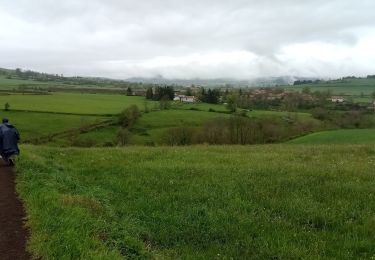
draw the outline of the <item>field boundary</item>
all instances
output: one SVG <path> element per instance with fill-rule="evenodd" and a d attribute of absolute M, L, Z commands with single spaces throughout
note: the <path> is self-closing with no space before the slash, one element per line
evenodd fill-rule
<path fill-rule="evenodd" d="M 63 112 L 45 111 L 29 110 L 15 109 L 11 109 L 7 111 L 10 112 L 17 112 L 34 113 L 50 114 L 63 115 L 68 115 L 85 116 L 95 116 L 112 117 L 117 115 L 119 114 L 91 114 L 75 113 Z"/>
<path fill-rule="evenodd" d="M 60 132 L 47 135 L 35 138 L 28 139 L 23 142 L 23 143 L 30 144 L 44 144 L 52 141 L 56 138 L 60 138 L 67 137 L 74 134 L 78 133 L 80 134 L 89 132 L 95 130 L 104 128 L 115 125 L 116 124 L 114 120 L 112 119 L 108 119 L 110 120 L 101 121 L 103 122 L 88 125 L 77 128 L 75 128 Z"/>

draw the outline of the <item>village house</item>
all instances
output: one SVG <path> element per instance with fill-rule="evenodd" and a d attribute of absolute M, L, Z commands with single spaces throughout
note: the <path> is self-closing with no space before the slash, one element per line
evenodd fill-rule
<path fill-rule="evenodd" d="M 335 103 L 341 103 L 345 102 L 345 98 L 340 96 L 332 96 L 331 99 L 332 102 Z"/>
<path fill-rule="evenodd" d="M 366 108 L 369 110 L 375 110 L 375 99 L 371 104 L 371 105 Z"/>
<path fill-rule="evenodd" d="M 178 95 L 176 95 L 174 99 L 174 101 L 178 101 L 188 103 L 192 103 L 196 102 L 196 100 L 195 96 Z"/>

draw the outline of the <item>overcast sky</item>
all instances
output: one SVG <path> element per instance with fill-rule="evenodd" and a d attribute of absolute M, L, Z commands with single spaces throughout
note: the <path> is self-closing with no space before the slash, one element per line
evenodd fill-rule
<path fill-rule="evenodd" d="M 149 77 L 160 75 L 169 78 L 214 78 L 229 77 L 241 79 L 282 75 L 328 77 L 375 74 L 375 0 L 201 0 L 197 1 L 161 0 L 0 0 L 0 67 L 32 69 L 40 71 L 70 75 L 101 76 L 119 78 L 125 78 L 138 76 Z"/>

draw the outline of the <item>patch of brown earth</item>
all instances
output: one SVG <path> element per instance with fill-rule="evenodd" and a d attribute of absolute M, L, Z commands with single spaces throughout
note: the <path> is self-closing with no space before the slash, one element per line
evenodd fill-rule
<path fill-rule="evenodd" d="M 2 162 L 0 164 L 0 260 L 18 260 L 31 259 L 30 255 L 26 251 L 26 243 L 28 236 L 28 232 L 24 226 L 25 211 L 21 202 L 18 198 L 15 188 L 15 175 L 12 167 L 4 166 Z"/>

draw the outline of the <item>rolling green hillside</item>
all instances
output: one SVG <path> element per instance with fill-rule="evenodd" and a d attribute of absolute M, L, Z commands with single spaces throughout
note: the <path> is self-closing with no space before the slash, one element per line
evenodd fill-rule
<path fill-rule="evenodd" d="M 375 129 L 342 129 L 338 130 L 326 131 L 314 133 L 298 138 L 289 141 L 289 143 L 294 144 L 375 144 Z"/>
<path fill-rule="evenodd" d="M 0 111 L 0 117 L 2 118 L 6 117 L 16 126 L 21 134 L 21 141 L 27 141 L 31 139 L 39 138 L 39 137 L 78 128 L 92 124 L 101 122 L 110 118 L 106 117 L 96 116 L 53 114 L 45 113 L 27 112 L 11 111 Z"/>
<path fill-rule="evenodd" d="M 206 122 L 215 118 L 227 118 L 230 116 L 227 114 L 223 114 L 210 112 L 187 110 L 162 110 L 164 111 L 159 111 L 145 114 L 139 119 L 135 125 L 132 130 L 134 134 L 131 138 L 131 143 L 143 145 L 149 143 L 160 144 L 162 140 L 163 133 L 167 130 L 174 127 L 197 127 L 201 126 Z"/>
<path fill-rule="evenodd" d="M 73 131 L 77 129 L 102 122 L 112 118 L 107 115 L 118 114 L 125 108 L 133 104 L 143 107 L 145 100 L 141 97 L 130 97 L 122 95 L 98 94 L 60 93 L 54 93 L 50 95 L 24 95 L 20 94 L 8 95 L 0 95 L 0 105 L 6 103 L 10 104 L 10 111 L 0 111 L 0 118 L 6 117 L 19 129 L 22 138 L 21 141 L 26 142 L 40 138 L 68 131 Z M 66 136 L 61 138 L 65 140 L 52 140 L 49 142 L 58 145 L 69 145 L 75 140 L 70 140 L 75 136 Z M 101 139 L 94 139 L 98 145 L 103 145 L 109 141 Z M 112 131 L 111 140 L 115 137 L 117 131 Z M 109 131 L 106 128 L 102 131 Z M 99 131 L 95 129 L 94 133 Z"/>
<path fill-rule="evenodd" d="M 44 82 L 40 82 L 31 80 L 13 79 L 9 79 L 2 75 L 0 75 L 0 90 L 10 90 L 14 88 L 16 88 L 22 85 L 26 85 L 30 86 L 35 85 L 41 86 L 45 86 L 47 84 Z"/>
<path fill-rule="evenodd" d="M 28 95 L 16 94 L 1 96 L 0 94 L 0 106 L 2 104 L 9 103 L 12 110 L 24 110 L 48 112 L 68 113 L 79 114 L 117 114 L 125 108 L 133 104 L 143 107 L 145 101 L 143 97 L 131 97 L 123 95 L 99 94 L 63 93 L 53 93 L 49 95 Z"/>
<path fill-rule="evenodd" d="M 317 83 L 299 85 L 295 86 L 288 87 L 288 89 L 294 89 L 301 90 L 306 87 L 309 87 L 313 91 L 325 91 L 329 90 L 334 94 L 339 94 L 359 96 L 362 93 L 367 96 L 368 96 L 375 91 L 375 79 L 359 78 L 355 79 L 347 79 L 339 80 L 325 81 Z"/>
<path fill-rule="evenodd" d="M 168 130 L 178 127 L 197 128 L 201 127 L 211 120 L 218 119 L 227 119 L 231 116 L 230 114 L 192 110 L 190 110 L 192 107 L 201 109 L 204 105 L 211 105 L 200 103 L 197 107 L 190 105 L 182 106 L 177 109 L 154 111 L 148 113 L 144 113 L 130 130 L 131 134 L 127 144 L 136 145 L 157 145 L 165 143 L 163 137 Z M 116 144 L 116 136 L 121 127 L 112 126 L 96 130 L 88 133 L 84 133 L 78 136 L 78 142 L 85 146 L 107 146 L 111 144 Z M 285 121 L 289 117 L 294 120 L 307 123 L 313 125 L 318 129 L 322 123 L 312 117 L 309 113 L 292 113 L 272 111 L 255 110 L 248 112 L 248 116 L 252 119 L 267 119 L 279 122 Z M 67 146 L 66 141 L 64 145 L 64 140 L 60 140 L 57 144 Z M 226 109 L 222 104 L 220 109 Z M 216 105 L 218 109 L 221 105 Z"/>
<path fill-rule="evenodd" d="M 134 104 L 141 110 L 147 109 L 152 111 L 143 115 L 130 130 L 132 134 L 128 143 L 141 145 L 162 143 L 162 137 L 167 130 L 176 127 L 200 127 L 210 120 L 218 118 L 230 118 L 225 105 L 200 103 L 190 104 L 173 103 L 170 110 L 159 110 L 159 102 L 146 101 L 144 97 L 131 97 L 123 95 L 107 94 L 92 94 L 56 92 L 47 95 L 23 94 L 0 95 L 0 106 L 9 103 L 10 111 L 0 113 L 0 117 L 8 117 L 20 130 L 25 141 L 26 140 L 74 129 L 108 119 L 107 116 L 119 114 L 123 109 Z M 82 133 L 77 136 L 54 137 L 49 143 L 54 145 L 65 146 L 100 146 L 117 145 L 116 137 L 120 127 L 108 126 L 108 127 Z M 250 118 L 259 119 L 282 120 L 286 118 L 308 122 L 318 126 L 318 121 L 314 119 L 307 113 L 293 113 L 274 111 L 253 110 L 246 113 Z"/>
<path fill-rule="evenodd" d="M 206 146 L 171 148 L 166 147 L 152 148 L 63 149 L 29 146 L 22 146 L 23 153 L 17 167 L 18 175 L 17 188 L 26 206 L 29 225 L 32 231 L 29 247 L 35 256 L 47 259 L 115 259 L 129 258 L 136 259 L 267 259 L 364 259 L 373 257 L 375 253 L 375 224 L 374 220 L 375 204 L 375 181 L 374 174 L 375 146 L 317 146 L 267 145 L 263 146 Z"/>
<path fill-rule="evenodd" d="M 0 110 L 0 117 L 6 117 L 18 127 L 24 142 L 51 146 L 21 145 L 21 154 L 17 163 L 17 189 L 26 206 L 28 227 L 32 228 L 29 249 L 37 259 L 310 259 L 339 259 L 370 258 L 375 255 L 374 187 L 375 129 L 340 130 L 315 133 L 290 141 L 291 144 L 244 146 L 211 146 L 98 148 L 84 149 L 69 146 L 99 147 L 127 145 L 175 145 L 163 139 L 178 139 L 179 129 L 184 136 L 191 130 L 191 138 L 203 133 L 227 134 L 221 144 L 228 144 L 227 136 L 239 138 L 251 136 L 248 143 L 282 142 L 293 136 L 329 128 L 323 121 L 313 118 L 310 113 L 255 110 L 240 110 L 232 116 L 224 105 L 203 103 L 187 104 L 172 102 L 167 110 L 160 110 L 160 102 L 146 101 L 144 97 L 131 97 L 120 94 L 88 94 L 78 87 L 75 92 L 45 92 L 21 93 L 2 91 L 0 97 L 0 109 L 10 104 L 10 111 Z M 355 79 L 290 87 L 297 90 L 308 85 L 313 90 L 330 90 L 334 93 L 343 93 L 358 99 L 368 100 L 375 87 L 375 80 Z M 56 77 L 56 82 L 48 81 L 48 75 L 38 75 L 49 83 L 6 78 L 8 70 L 0 76 L 0 90 L 15 88 L 36 83 L 51 86 L 59 81 L 89 84 L 105 88 L 108 82 L 116 86 L 127 83 L 103 80 Z M 120 123 L 117 114 L 132 105 L 137 105 L 142 112 L 140 117 L 123 117 Z"/>

